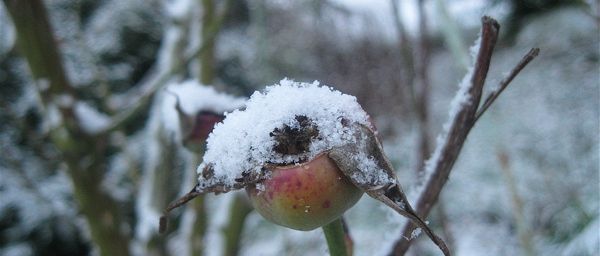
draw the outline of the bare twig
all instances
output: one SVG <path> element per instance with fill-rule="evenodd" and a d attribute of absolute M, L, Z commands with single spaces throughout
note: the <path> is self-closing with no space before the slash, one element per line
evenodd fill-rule
<path fill-rule="evenodd" d="M 484 83 L 487 76 L 492 55 L 498 37 L 499 25 L 493 18 L 483 17 L 482 22 L 481 42 L 475 65 L 467 92 L 470 98 L 470 100 L 461 106 L 457 114 L 453 118 L 441 149 L 439 157 L 433 160 L 434 169 L 431 175 L 427 181 L 423 190 L 417 201 L 417 205 L 416 210 L 417 214 L 423 218 L 428 215 L 431 209 L 438 198 L 442 188 L 446 181 L 470 130 L 473 126 L 475 121 L 475 116 L 481 95 Z M 410 245 L 410 241 L 402 238 L 395 243 L 393 254 L 398 255 L 403 255 L 408 249 Z M 408 223 L 403 227 L 402 237 L 410 237 L 410 235 L 416 227 L 413 223 Z"/>
<path fill-rule="evenodd" d="M 437 158 L 431 159 L 431 174 L 417 200 L 416 212 L 423 218 L 427 216 L 438 199 L 440 193 L 448 178 L 452 168 L 470 131 L 478 119 L 523 68 L 534 58 L 538 55 L 539 49 L 533 48 L 513 70 L 506 79 L 503 80 L 498 90 L 494 91 L 491 95 L 487 97 L 482 107 L 478 107 L 480 102 L 482 91 L 488 71 L 494 47 L 498 37 L 499 25 L 496 21 L 488 17 L 482 17 L 482 29 L 480 47 L 476 59 L 475 65 L 467 92 L 469 97 L 469 101 L 461 106 L 458 112 L 455 116 L 450 116 L 451 120 L 449 128 L 442 138 L 446 138 L 441 145 L 438 145 L 440 153 Z M 399 239 L 395 244 L 392 255 L 403 255 L 408 249 L 410 245 L 410 241 L 403 239 Z M 416 227 L 412 223 L 408 223 L 403 227 L 402 237 L 408 237 Z"/>
<path fill-rule="evenodd" d="M 418 126 L 419 136 L 416 172 L 420 173 L 424 166 L 424 162 L 427 158 L 430 151 L 429 115 L 429 94 L 430 82 L 429 75 L 430 53 L 430 44 L 427 33 L 427 22 L 424 4 L 424 0 L 419 0 L 418 8 L 419 18 L 419 32 L 417 52 L 418 55 L 415 58 L 415 63 L 416 79 L 411 84 L 416 88 L 412 91 L 416 92 L 414 105 L 419 127 Z"/>
<path fill-rule="evenodd" d="M 166 231 L 167 227 L 168 221 L 167 217 L 170 212 L 171 211 L 185 204 L 191 200 L 202 194 L 196 191 L 196 187 L 193 188 L 193 189 L 182 197 L 171 203 L 167 206 L 159 220 L 159 233 L 163 233 Z"/>
<path fill-rule="evenodd" d="M 390 0 L 392 12 L 397 33 L 399 48 L 401 56 L 400 61 L 402 65 L 401 73 L 400 86 L 408 88 L 409 101 L 417 122 L 419 132 L 417 156 L 415 169 L 417 173 L 422 170 L 424 161 L 429 153 L 430 143 L 428 115 L 429 85 L 429 76 L 430 44 L 427 35 L 427 20 L 425 16 L 424 5 L 424 1 L 420 0 L 418 5 L 419 19 L 419 36 L 413 40 L 409 37 L 401 21 L 399 4 L 397 0 Z"/>
<path fill-rule="evenodd" d="M 479 109 L 476 115 L 475 120 L 476 121 L 480 118 L 496 99 L 512 81 L 528 63 L 532 61 L 536 57 L 538 56 L 540 49 L 538 48 L 532 48 L 521 60 L 511 71 L 508 76 L 501 81 L 499 87 L 488 95 L 483 104 Z"/>

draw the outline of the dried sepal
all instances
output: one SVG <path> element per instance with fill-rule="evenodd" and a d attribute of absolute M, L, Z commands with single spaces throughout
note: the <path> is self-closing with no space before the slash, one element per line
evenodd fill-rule
<path fill-rule="evenodd" d="M 328 155 L 338 166 L 341 171 L 352 181 L 354 185 L 366 192 L 369 196 L 382 202 L 400 214 L 408 218 L 425 232 L 430 238 L 442 251 L 446 255 L 450 255 L 449 249 L 441 238 L 439 238 L 415 212 L 406 197 L 399 184 L 391 163 L 384 154 L 381 144 L 371 129 L 361 124 L 352 124 L 354 127 L 354 142 L 340 147 L 333 148 Z M 364 161 L 374 163 L 374 165 L 364 163 Z"/>
<path fill-rule="evenodd" d="M 201 178 L 194 188 L 189 192 L 167 206 L 159 220 L 159 233 L 164 233 L 166 230 L 168 222 L 167 215 L 173 210 L 185 204 L 199 195 L 209 193 L 219 194 L 241 189 L 249 186 L 253 186 L 268 176 L 268 172 L 266 167 L 262 167 L 260 172 L 256 172 L 246 171 L 242 172 L 242 176 L 235 179 L 236 183 L 230 184 L 215 176 L 213 166 L 209 164 L 204 166 L 200 174 Z"/>

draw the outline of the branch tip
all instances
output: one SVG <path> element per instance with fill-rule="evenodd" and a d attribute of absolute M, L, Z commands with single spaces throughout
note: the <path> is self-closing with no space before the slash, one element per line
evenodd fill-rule
<path fill-rule="evenodd" d="M 482 24 L 486 25 L 487 24 L 491 25 L 495 30 L 499 30 L 500 28 L 500 24 L 493 18 L 489 16 L 483 16 L 481 20 Z"/>
<path fill-rule="evenodd" d="M 159 232 L 160 234 L 164 234 L 168 226 L 168 219 L 166 215 L 162 215 L 159 220 Z"/>
<path fill-rule="evenodd" d="M 540 49 L 538 48 L 532 48 L 523 56 L 517 65 L 515 65 L 508 75 L 504 78 L 502 80 L 497 88 L 489 94 L 475 115 L 475 121 L 477 121 L 486 111 L 497 98 L 519 73 L 535 58 L 539 55 Z"/>
<path fill-rule="evenodd" d="M 173 210 L 182 206 L 202 193 L 196 191 L 198 190 L 196 189 L 198 185 L 196 185 L 192 190 L 180 198 L 174 201 L 167 206 L 159 220 L 159 233 L 164 233 L 166 230 L 168 223 L 168 214 Z"/>

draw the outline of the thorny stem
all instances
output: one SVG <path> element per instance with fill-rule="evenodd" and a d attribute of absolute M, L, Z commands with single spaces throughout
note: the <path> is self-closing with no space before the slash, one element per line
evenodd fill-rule
<path fill-rule="evenodd" d="M 347 250 L 345 239 L 345 234 L 342 219 L 338 218 L 332 222 L 323 226 L 322 229 L 325 235 L 330 254 L 332 256 L 346 256 L 350 255 Z"/>
<path fill-rule="evenodd" d="M 468 94 L 470 98 L 469 103 L 463 104 L 461 108 L 453 119 L 445 137 L 446 139 L 441 148 L 440 158 L 434 159 L 434 168 L 423 189 L 417 201 L 416 213 L 423 218 L 427 216 L 438 198 L 442 188 L 448 179 L 450 172 L 471 129 L 474 125 L 480 115 L 481 116 L 497 96 L 490 95 L 484 104 L 485 108 L 478 109 L 482 91 L 488 71 L 494 47 L 498 37 L 499 24 L 493 19 L 484 15 L 482 22 L 481 42 L 474 69 L 468 90 Z M 402 238 L 397 240 L 392 253 L 394 255 L 404 255 L 410 245 L 410 241 L 403 238 L 409 236 L 416 227 L 413 223 L 408 223 L 403 227 Z M 535 57 L 539 50 L 533 49 L 531 53 L 531 57 L 526 57 L 522 65 L 518 65 L 506 81 L 504 87 L 506 87 L 518 73 L 530 60 L 526 60 Z M 498 94 L 504 89 L 501 89 L 496 93 Z"/>

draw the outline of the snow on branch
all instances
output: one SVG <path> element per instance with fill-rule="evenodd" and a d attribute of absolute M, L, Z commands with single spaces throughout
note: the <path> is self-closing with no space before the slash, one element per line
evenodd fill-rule
<path fill-rule="evenodd" d="M 478 119 L 489 107 L 498 96 L 508 85 L 513 79 L 540 51 L 536 48 L 531 50 L 512 71 L 507 78 L 503 79 L 499 87 L 487 97 L 483 105 L 479 107 L 481 96 L 490 65 L 493 51 L 497 41 L 500 26 L 497 21 L 485 15 L 482 19 L 482 28 L 480 38 L 476 40 L 476 45 L 471 49 L 472 53 L 476 53 L 474 66 L 469 71 L 461 83 L 459 90 L 452 101 L 448 121 L 444 126 L 442 133 L 438 138 L 437 146 L 426 165 L 426 181 L 417 199 L 416 208 L 416 213 L 424 219 L 437 201 L 443 187 L 448 179 L 453 166 L 470 131 Z M 395 242 L 392 255 L 402 255 L 408 250 L 411 240 L 403 239 L 403 237 L 410 237 L 416 227 L 413 223 L 407 223 L 403 229 L 401 237 Z"/>

